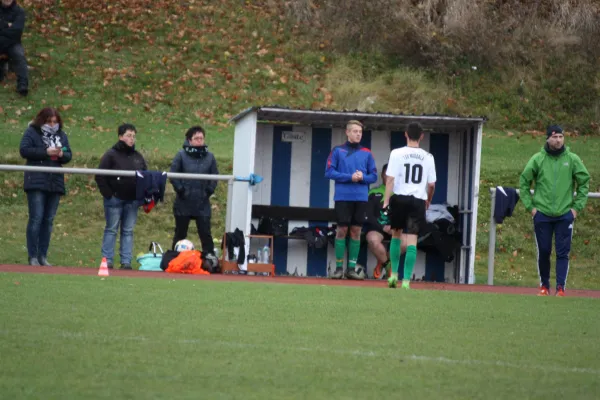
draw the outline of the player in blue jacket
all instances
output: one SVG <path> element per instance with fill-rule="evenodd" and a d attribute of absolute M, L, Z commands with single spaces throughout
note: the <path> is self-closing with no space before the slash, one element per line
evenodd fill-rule
<path fill-rule="evenodd" d="M 360 145 L 363 131 L 363 126 L 361 122 L 352 119 L 346 126 L 346 133 L 348 141 L 342 145 L 334 147 L 328 158 L 325 177 L 335 181 L 335 192 L 334 196 L 336 217 L 338 224 L 335 243 L 336 269 L 331 279 L 340 279 L 344 276 L 343 267 L 344 256 L 346 252 L 346 237 L 350 226 L 350 241 L 346 279 L 363 279 L 355 270 L 357 260 L 360 247 L 360 237 L 362 226 L 365 222 L 368 200 L 369 184 L 377 182 L 377 171 L 374 159 L 369 149 Z"/>

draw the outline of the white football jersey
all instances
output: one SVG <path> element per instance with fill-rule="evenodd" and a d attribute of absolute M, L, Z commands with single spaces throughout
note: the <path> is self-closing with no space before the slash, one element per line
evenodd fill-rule
<path fill-rule="evenodd" d="M 394 178 L 394 186 L 393 190 L 395 194 L 402 195 L 413 196 L 420 199 L 427 200 L 427 183 L 436 183 L 436 175 L 434 157 L 426 151 L 420 148 L 410 147 L 406 146 L 394 150 L 391 152 L 386 173 L 389 176 Z"/>

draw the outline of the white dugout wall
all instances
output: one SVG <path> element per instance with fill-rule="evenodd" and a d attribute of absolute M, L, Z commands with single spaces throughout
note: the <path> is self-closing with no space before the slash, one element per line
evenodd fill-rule
<path fill-rule="evenodd" d="M 239 228 L 246 233 L 250 232 L 250 223 L 258 227 L 258 220 L 252 216 L 252 205 L 294 207 L 333 208 L 334 183 L 324 177 L 327 158 L 332 148 L 345 142 L 344 125 L 347 120 L 358 119 L 366 123 L 362 144 L 371 150 L 380 175 L 381 168 L 388 160 L 391 150 L 405 145 L 404 128 L 408 122 L 416 120 L 429 130 L 420 146 L 434 155 L 436 163 L 437 181 L 433 204 L 458 205 L 463 247 L 452 263 L 446 263 L 437 255 L 418 252 L 414 274 L 418 280 L 474 283 L 474 254 L 480 155 L 482 119 L 457 120 L 453 117 L 400 116 L 391 114 L 390 120 L 383 119 L 381 114 L 329 112 L 273 108 L 253 108 L 234 118 L 236 125 L 234 151 L 234 175 L 247 175 L 252 172 L 263 177 L 263 182 L 255 186 L 234 184 L 227 232 Z M 335 255 L 333 246 L 321 249 L 309 248 L 303 239 L 276 238 L 274 244 L 274 261 L 277 274 L 296 274 L 302 276 L 327 276 L 335 267 Z M 358 262 L 366 267 L 370 276 L 377 262 L 375 258 L 365 247 L 361 249 Z M 333 223 L 307 220 L 290 220 L 288 230 L 302 226 L 307 227 L 329 225 Z M 265 117 L 273 117 L 276 111 L 284 121 L 262 121 L 261 111 L 265 111 Z M 382 184 L 378 181 L 373 187 Z"/>

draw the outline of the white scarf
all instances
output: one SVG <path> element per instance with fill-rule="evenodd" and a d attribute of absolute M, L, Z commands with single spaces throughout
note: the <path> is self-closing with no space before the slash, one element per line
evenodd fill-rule
<path fill-rule="evenodd" d="M 59 129 L 59 124 L 52 126 L 48 124 L 44 124 L 41 128 L 43 134 L 42 139 L 46 148 L 54 147 L 55 148 L 62 148 L 62 144 L 60 139 L 60 135 L 58 135 Z"/>

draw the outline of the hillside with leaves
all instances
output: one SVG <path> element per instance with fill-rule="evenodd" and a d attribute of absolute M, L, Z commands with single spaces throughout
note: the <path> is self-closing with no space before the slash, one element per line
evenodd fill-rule
<path fill-rule="evenodd" d="M 109 2 L 65 0 L 20 1 L 28 12 L 28 24 L 23 40 L 31 67 L 31 96 L 24 100 L 11 95 L 9 81 L 2 92 L 2 117 L 10 129 L 20 129 L 32 116 L 33 112 L 44 104 L 55 105 L 66 114 L 71 130 L 84 131 L 91 135 L 112 131 L 120 120 L 144 121 L 171 126 L 199 122 L 212 127 L 224 128 L 231 115 L 251 105 L 273 103 L 307 107 L 328 106 L 332 97 L 323 85 L 325 56 L 319 47 L 299 38 L 296 27 L 290 26 L 277 10 L 256 2 L 222 1 L 170 1 L 122 0 Z"/>

